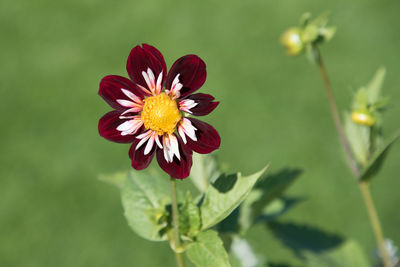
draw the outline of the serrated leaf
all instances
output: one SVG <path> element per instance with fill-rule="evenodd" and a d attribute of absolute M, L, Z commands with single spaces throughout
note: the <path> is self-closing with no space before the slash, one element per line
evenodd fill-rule
<path fill-rule="evenodd" d="M 318 254 L 314 253 L 306 253 L 307 262 L 307 266 L 314 267 L 326 266 L 327 267 L 341 267 L 348 266 L 367 267 L 371 266 L 368 261 L 363 251 L 356 241 L 348 240 L 338 247 L 332 250 L 322 253 Z"/>
<path fill-rule="evenodd" d="M 144 171 L 130 171 L 123 187 L 121 188 L 122 200 L 126 218 L 130 227 L 139 235 L 144 238 L 154 241 L 159 241 L 166 240 L 167 236 L 159 234 L 160 230 L 166 225 L 159 224 L 159 218 L 166 214 L 165 205 L 170 202 L 170 196 L 168 179 L 156 172 L 149 170 Z"/>
<path fill-rule="evenodd" d="M 229 267 L 231 266 L 228 260 L 228 256 L 224 248 L 221 240 L 216 232 L 212 230 L 207 230 L 198 234 L 196 241 L 188 246 L 186 252 L 189 259 L 198 267 Z"/>
<path fill-rule="evenodd" d="M 216 159 L 214 154 L 201 154 L 193 153 L 193 165 L 191 171 L 190 178 L 194 185 L 198 188 L 200 192 L 205 192 L 212 181 L 219 177 L 220 173 Z"/>
<path fill-rule="evenodd" d="M 196 236 L 199 230 L 201 225 L 200 216 L 200 212 L 198 207 L 193 200 L 191 195 L 189 191 L 187 191 L 185 201 L 181 207 L 179 209 L 179 231 L 181 235 L 190 239 L 195 236 Z"/>
<path fill-rule="evenodd" d="M 370 82 L 367 86 L 368 98 L 370 104 L 377 102 L 380 98 L 381 89 L 383 84 L 386 73 L 386 68 L 382 67 L 377 70 L 377 71 Z"/>
<path fill-rule="evenodd" d="M 400 132 L 398 132 L 383 146 L 375 152 L 373 156 L 368 162 L 368 163 L 361 174 L 359 179 L 362 180 L 368 180 L 372 178 L 379 170 L 380 169 L 385 158 L 389 150 L 394 143 L 398 140 L 400 136 Z"/>
<path fill-rule="evenodd" d="M 102 181 L 113 185 L 119 187 L 117 188 L 122 188 L 122 187 L 124 184 L 128 174 L 127 172 L 117 172 L 119 173 L 109 174 L 103 174 L 99 175 L 98 179 Z"/>
<path fill-rule="evenodd" d="M 252 175 L 245 177 L 240 173 L 228 175 L 223 174 L 212 184 L 208 188 L 200 208 L 202 223 L 202 229 L 208 229 L 224 219 L 244 200 L 260 177 L 264 174 L 268 166 L 262 170 Z"/>

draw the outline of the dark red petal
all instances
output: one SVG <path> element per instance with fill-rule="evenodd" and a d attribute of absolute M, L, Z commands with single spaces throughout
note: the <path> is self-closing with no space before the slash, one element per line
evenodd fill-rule
<path fill-rule="evenodd" d="M 120 143 L 132 143 L 135 138 L 135 136 L 131 135 L 122 136 L 120 131 L 116 130 L 117 127 L 121 124 L 127 120 L 118 119 L 121 113 L 122 112 L 116 111 L 112 111 L 107 113 L 99 120 L 98 129 L 100 136 L 101 136 L 108 140 Z"/>
<path fill-rule="evenodd" d="M 179 136 L 177 136 L 179 146 L 180 156 L 180 161 L 174 155 L 173 162 L 169 163 L 165 159 L 163 149 L 157 149 L 156 156 L 158 162 L 160 167 L 172 177 L 178 179 L 183 179 L 189 176 L 192 165 L 192 151 L 190 150 L 184 145 Z"/>
<path fill-rule="evenodd" d="M 197 104 L 196 106 L 190 109 L 193 115 L 198 116 L 202 116 L 207 115 L 210 113 L 218 106 L 219 102 L 213 102 L 214 98 L 214 97 L 208 94 L 199 93 L 188 96 L 187 99 L 189 99 L 194 100 Z"/>
<path fill-rule="evenodd" d="M 180 82 L 183 86 L 180 91 L 180 98 L 183 98 L 188 95 L 192 93 L 201 87 L 204 83 L 206 79 L 206 65 L 202 59 L 195 55 L 187 55 L 180 58 L 176 61 L 171 68 L 167 76 L 166 84 L 166 88 L 170 89 L 173 81 L 177 74 L 180 74 L 179 79 Z"/>
<path fill-rule="evenodd" d="M 157 58 L 163 65 L 164 76 L 166 73 L 166 65 L 162 54 L 159 50 L 152 46 L 147 44 L 142 44 L 144 50 L 148 51 L 149 52 Z"/>
<path fill-rule="evenodd" d="M 196 119 L 192 118 L 187 118 L 192 122 L 193 126 L 197 129 L 195 132 L 198 141 L 194 141 L 189 137 L 187 137 L 187 144 L 189 148 L 196 152 L 201 154 L 205 154 L 210 153 L 220 147 L 220 141 L 221 143 L 220 137 L 217 131 L 210 125 L 206 123 Z"/>
<path fill-rule="evenodd" d="M 144 98 L 142 91 L 130 80 L 121 76 L 114 75 L 110 75 L 103 78 L 100 83 L 99 94 L 112 108 L 122 111 L 128 109 L 122 106 L 116 102 L 117 99 L 121 99 L 130 100 L 120 89 L 125 89 L 130 91 L 137 96 L 142 99 Z"/>
<path fill-rule="evenodd" d="M 162 85 L 165 79 L 166 73 L 166 65 L 162 54 L 154 47 L 143 43 L 143 47 L 139 46 L 135 46 L 131 51 L 127 61 L 127 71 L 131 79 L 136 83 L 146 88 L 148 88 L 147 84 L 142 74 L 142 70 L 146 72 L 149 67 L 153 72 L 156 80 L 161 72 L 163 72 L 163 76 Z"/>
<path fill-rule="evenodd" d="M 135 139 L 129 150 L 129 157 L 131 158 L 132 162 L 132 167 L 137 170 L 142 170 L 148 167 L 152 160 L 157 146 L 155 142 L 152 149 L 147 155 L 144 155 L 144 151 L 147 143 L 143 144 L 140 148 L 136 150 L 136 147 L 140 140 L 140 139 L 135 138 Z"/>

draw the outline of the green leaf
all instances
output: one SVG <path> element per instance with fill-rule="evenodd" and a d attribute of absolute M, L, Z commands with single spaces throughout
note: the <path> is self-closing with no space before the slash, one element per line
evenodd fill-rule
<path fill-rule="evenodd" d="M 199 190 L 201 192 L 205 192 L 212 181 L 219 177 L 220 173 L 217 162 L 215 158 L 214 154 L 199 154 L 195 153 L 193 156 L 193 164 L 190 176 L 191 180 L 194 184 Z"/>
<path fill-rule="evenodd" d="M 370 110 L 374 111 L 379 110 L 383 110 L 387 105 L 389 101 L 389 97 L 385 97 L 381 98 L 370 106 Z"/>
<path fill-rule="evenodd" d="M 252 204 L 253 212 L 256 214 L 260 214 L 263 208 L 276 198 L 282 195 L 282 194 L 299 176 L 303 172 L 299 169 L 293 169 L 285 168 L 279 172 L 268 176 L 264 179 L 256 186 L 256 190 L 260 190 L 262 193 L 260 198 Z"/>
<path fill-rule="evenodd" d="M 380 169 L 387 154 L 392 145 L 397 141 L 400 136 L 400 131 L 394 135 L 387 143 L 375 152 L 373 156 L 368 162 L 368 163 L 361 174 L 359 179 L 362 180 L 368 180 L 374 176 L 379 170 Z"/>
<path fill-rule="evenodd" d="M 102 181 L 113 185 L 119 187 L 117 188 L 122 188 L 126 180 L 128 174 L 126 173 L 128 172 L 117 172 L 119 173 L 109 174 L 103 174 L 99 175 L 98 179 Z"/>
<path fill-rule="evenodd" d="M 222 174 L 207 190 L 203 201 L 200 208 L 202 223 L 202 229 L 206 229 L 211 227 L 224 219 L 244 200 L 260 177 L 262 176 L 268 167 L 268 166 L 262 170 L 250 176 L 244 177 L 240 173 L 228 175 Z"/>
<path fill-rule="evenodd" d="M 311 21 L 310 24 L 313 24 L 321 28 L 321 27 L 325 27 L 326 26 L 328 22 L 329 12 L 323 12 L 323 13 Z"/>
<path fill-rule="evenodd" d="M 256 222 L 256 221 L 262 214 L 265 208 L 273 201 L 277 198 L 281 196 L 284 191 L 298 178 L 302 171 L 299 169 L 294 169 L 284 168 L 278 172 L 267 176 L 258 183 L 255 189 L 252 190 L 249 195 L 243 203 L 240 208 L 239 222 L 241 227 L 241 231 L 245 231 Z M 286 210 L 284 205 L 281 209 L 282 213 L 276 213 L 276 215 L 281 214 Z M 268 217 L 264 216 L 264 220 Z"/>
<path fill-rule="evenodd" d="M 299 169 L 293 169 L 285 168 L 276 173 L 267 176 L 259 182 L 255 189 L 252 190 L 249 195 L 240 207 L 239 222 L 240 226 L 240 230 L 243 234 L 247 230 L 260 219 L 265 220 L 269 220 L 282 214 L 290 208 L 294 202 L 288 200 L 288 202 L 282 201 L 280 204 L 282 209 L 280 212 L 276 212 L 273 217 L 270 209 L 269 214 L 265 214 L 265 209 L 272 201 L 281 196 L 286 189 L 298 178 L 302 171 Z"/>
<path fill-rule="evenodd" d="M 253 189 L 245 200 L 241 205 L 239 208 L 239 212 L 237 212 L 237 214 L 233 213 L 229 216 L 226 223 L 228 223 L 232 225 L 235 225 L 235 230 L 237 228 L 240 233 L 243 234 L 253 225 L 255 224 L 257 216 L 254 213 L 252 208 L 252 204 L 258 201 L 262 196 L 262 191 L 260 190 L 255 190 Z M 235 216 L 231 216 L 234 215 L 235 214 Z"/>
<path fill-rule="evenodd" d="M 308 13 L 303 13 L 301 17 L 300 18 L 300 26 L 302 27 L 306 26 L 309 22 L 311 18 L 311 13 L 307 12 Z"/>
<path fill-rule="evenodd" d="M 321 267 L 319 266 L 334 267 L 352 266 L 363 267 L 371 267 L 363 251 L 356 241 L 348 240 L 339 247 L 329 251 L 322 253 L 318 254 L 314 253 L 306 253 L 307 261 L 307 266 L 312 267 Z"/>
<path fill-rule="evenodd" d="M 196 266 L 201 267 L 230 267 L 230 264 L 228 260 L 228 256 L 224 248 L 221 240 L 216 232 L 212 230 L 207 230 L 198 234 L 196 242 L 189 245 L 186 251 L 188 257 Z"/>
<path fill-rule="evenodd" d="M 193 200 L 191 195 L 189 191 L 187 191 L 185 201 L 179 210 L 179 231 L 182 236 L 187 239 L 191 239 L 196 236 L 199 231 L 201 225 L 200 216 L 200 212 L 198 207 Z"/>
<path fill-rule="evenodd" d="M 377 102 L 380 98 L 381 89 L 383 84 L 386 73 L 386 68 L 382 67 L 377 70 L 377 71 L 370 82 L 367 86 L 368 98 L 370 104 Z"/>
<path fill-rule="evenodd" d="M 367 110 L 369 102 L 368 96 L 368 92 L 366 88 L 364 87 L 360 87 L 362 88 L 358 89 L 353 98 L 352 107 L 352 109 L 353 111 L 358 110 Z"/>
<path fill-rule="evenodd" d="M 313 24 L 308 24 L 304 29 L 301 35 L 301 38 L 304 43 L 311 43 L 317 39 L 319 35 L 319 29 L 317 25 Z"/>
<path fill-rule="evenodd" d="M 317 49 L 316 50 L 312 44 L 307 44 L 306 47 L 306 55 L 308 59 L 311 63 L 316 64 L 318 63 L 319 55 L 319 51 Z"/>
<path fill-rule="evenodd" d="M 124 209 L 126 218 L 130 227 L 139 235 L 144 238 L 154 241 L 161 241 L 166 239 L 166 236 L 159 234 L 161 230 L 166 227 L 166 222 L 161 222 L 159 218 L 163 218 L 167 214 L 165 207 L 170 201 L 169 183 L 167 177 L 163 176 L 156 172 L 151 170 L 144 171 L 130 171 L 124 185 L 121 189 L 122 197 L 122 202 Z"/>
<path fill-rule="evenodd" d="M 334 26 L 330 26 L 332 27 L 327 27 L 320 29 L 320 35 L 323 36 L 325 42 L 326 41 L 330 41 L 332 39 L 336 32 L 336 27 Z"/>
<path fill-rule="evenodd" d="M 345 113 L 344 117 L 345 121 L 345 126 L 344 124 L 345 131 L 351 147 L 353 155 L 354 155 L 358 163 L 365 165 L 367 161 L 369 153 L 370 139 L 369 134 L 370 136 L 370 128 L 365 126 L 354 123 L 348 113 Z"/>

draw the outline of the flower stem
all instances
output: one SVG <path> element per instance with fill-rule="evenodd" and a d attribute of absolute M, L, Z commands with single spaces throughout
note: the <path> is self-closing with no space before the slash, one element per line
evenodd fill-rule
<path fill-rule="evenodd" d="M 172 218 L 174 237 L 174 244 L 175 250 L 174 250 L 178 267 L 185 267 L 185 265 L 182 253 L 178 252 L 181 246 L 179 234 L 179 215 L 177 199 L 176 188 L 176 179 L 172 177 L 170 177 L 171 185 L 171 190 L 172 210 Z"/>
<path fill-rule="evenodd" d="M 349 143 L 344 133 L 338 110 L 336 104 L 331 87 L 330 83 L 325 66 L 323 62 L 322 57 L 318 48 L 315 44 L 313 47 L 317 58 L 317 62 L 325 87 L 330 107 L 335 125 L 337 131 L 342 145 L 345 151 L 348 161 L 350 165 L 350 168 L 353 174 L 356 179 L 359 177 L 360 173 L 359 169 L 351 151 Z"/>
<path fill-rule="evenodd" d="M 376 211 L 372 197 L 370 191 L 368 182 L 364 181 L 360 181 L 359 184 L 360 189 L 369 215 L 370 220 L 375 236 L 377 242 L 380 250 L 383 263 L 383 267 L 391 267 L 390 258 L 385 247 L 385 244 L 384 237 L 382 229 L 378 215 Z"/>
<path fill-rule="evenodd" d="M 321 54 L 317 46 L 315 44 L 313 47 L 316 56 L 317 62 L 325 87 L 330 107 L 335 125 L 337 131 L 342 145 L 345 151 L 350 167 L 351 171 L 356 179 L 359 179 L 360 175 L 360 171 L 350 147 L 349 141 L 345 135 L 344 132 L 335 100 L 333 94 L 331 86 L 324 63 L 323 62 Z M 383 267 L 390 267 L 390 259 L 384 244 L 384 238 L 382 228 L 370 192 L 368 183 L 365 181 L 359 181 L 359 187 L 361 192 L 368 212 L 371 225 L 372 225 L 376 241 L 380 250 L 383 263 Z"/>

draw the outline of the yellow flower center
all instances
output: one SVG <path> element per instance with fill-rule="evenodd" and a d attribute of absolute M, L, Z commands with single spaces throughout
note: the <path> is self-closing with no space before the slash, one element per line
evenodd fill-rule
<path fill-rule="evenodd" d="M 181 118 L 181 114 L 178 108 L 176 101 L 172 99 L 165 93 L 161 93 L 161 94 L 154 96 L 149 97 L 144 100 L 145 101 L 143 109 L 141 114 L 141 118 L 143 122 L 146 129 L 150 129 L 156 131 L 158 135 L 162 135 L 165 133 L 172 134 Z"/>

